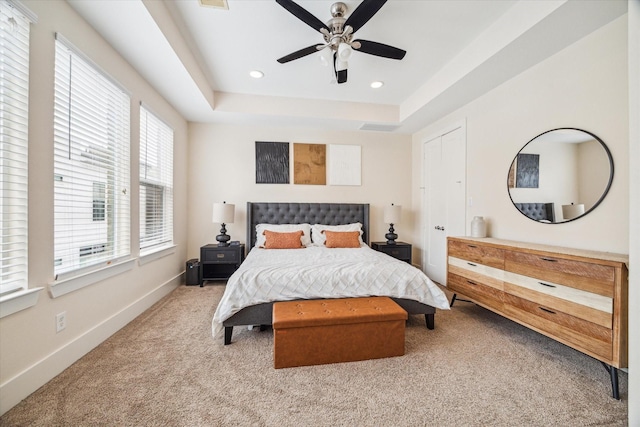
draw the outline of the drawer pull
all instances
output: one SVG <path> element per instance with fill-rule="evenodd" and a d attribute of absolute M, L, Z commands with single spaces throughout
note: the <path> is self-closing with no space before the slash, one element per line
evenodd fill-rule
<path fill-rule="evenodd" d="M 554 311 L 547 309 L 543 307 L 539 307 L 539 309 L 545 312 L 552 314 L 557 314 Z"/>
<path fill-rule="evenodd" d="M 556 286 L 551 284 L 549 284 L 542 282 L 539 281 L 538 283 L 544 286 L 546 286 L 552 288 L 556 288 Z"/>
<path fill-rule="evenodd" d="M 224 258 L 225 255 L 223 254 L 217 254 L 217 258 Z"/>
<path fill-rule="evenodd" d="M 469 248 L 477 248 L 477 246 L 473 245 L 468 245 Z"/>
<path fill-rule="evenodd" d="M 467 262 L 467 264 L 471 266 L 476 267 L 477 265 L 470 262 Z"/>
<path fill-rule="evenodd" d="M 557 262 L 558 260 L 550 258 L 541 257 L 540 259 L 548 262 Z"/>
<path fill-rule="evenodd" d="M 475 286 L 478 284 L 472 281 L 467 280 L 467 284 L 468 283 Z"/>

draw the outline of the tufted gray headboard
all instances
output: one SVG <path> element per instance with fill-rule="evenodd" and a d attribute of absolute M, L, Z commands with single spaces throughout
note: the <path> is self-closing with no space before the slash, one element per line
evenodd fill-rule
<path fill-rule="evenodd" d="M 526 216 L 537 221 L 544 221 L 555 222 L 554 207 L 554 203 L 513 203 L 517 208 L 521 212 Z"/>
<path fill-rule="evenodd" d="M 247 245 L 249 250 L 254 246 L 256 241 L 255 226 L 260 223 L 279 224 L 297 224 L 302 223 L 336 225 L 360 222 L 363 226 L 363 241 L 369 245 L 369 204 L 321 203 L 315 203 L 247 202 Z"/>

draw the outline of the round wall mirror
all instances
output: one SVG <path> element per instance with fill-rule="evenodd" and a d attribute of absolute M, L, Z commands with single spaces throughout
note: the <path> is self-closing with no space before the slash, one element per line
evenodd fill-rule
<path fill-rule="evenodd" d="M 602 140 L 590 132 L 573 128 L 560 128 L 547 131 L 530 140 L 517 154 L 510 167 L 508 177 L 508 193 L 515 207 L 525 216 L 535 221 L 543 223 L 562 223 L 575 220 L 591 212 L 604 199 L 612 183 L 614 172 L 613 160 L 609 150 Z"/>

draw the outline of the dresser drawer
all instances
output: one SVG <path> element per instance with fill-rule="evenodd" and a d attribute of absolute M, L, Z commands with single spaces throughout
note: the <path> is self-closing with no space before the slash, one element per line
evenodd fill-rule
<path fill-rule="evenodd" d="M 504 250 L 482 245 L 454 240 L 450 239 L 448 243 L 448 255 L 471 261 L 495 268 L 502 269 L 504 268 Z"/>
<path fill-rule="evenodd" d="M 213 250 L 202 249 L 201 254 L 202 262 L 223 263 L 227 264 L 232 263 L 240 263 L 240 252 L 236 249 L 218 249 L 220 248 Z"/>
<path fill-rule="evenodd" d="M 608 359 L 612 359 L 612 329 L 576 317 L 542 304 L 536 303 L 513 295 L 505 294 L 503 308 L 505 315 L 515 320 L 519 321 L 569 345 L 574 346 L 583 351 Z"/>
<path fill-rule="evenodd" d="M 605 296 L 558 284 L 543 281 L 513 273 L 507 272 L 504 278 L 504 291 L 509 294 L 564 312 L 576 317 L 598 324 L 611 329 L 613 320 L 613 299 Z"/>
<path fill-rule="evenodd" d="M 471 280 L 453 273 L 448 273 L 447 290 L 454 292 L 458 292 L 468 297 L 476 302 L 499 312 L 502 311 L 503 292 L 490 286 L 487 286 L 476 280 Z"/>
<path fill-rule="evenodd" d="M 567 259 L 558 257 L 541 255 L 512 251 L 505 251 L 505 270 L 527 276 L 534 277 L 543 281 L 548 281 L 609 297 L 613 297 L 615 281 L 615 268 L 610 266 Z"/>
<path fill-rule="evenodd" d="M 452 273 L 475 282 L 501 290 L 504 290 L 504 284 L 503 279 L 504 275 L 504 271 L 481 264 L 450 256 L 448 259 L 448 272 Z"/>

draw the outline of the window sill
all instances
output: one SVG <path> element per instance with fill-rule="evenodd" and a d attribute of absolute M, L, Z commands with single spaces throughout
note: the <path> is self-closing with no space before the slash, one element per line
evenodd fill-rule
<path fill-rule="evenodd" d="M 36 288 L 28 289 L 9 294 L 0 298 L 0 318 L 7 316 L 36 305 L 40 291 L 44 289 L 44 287 L 40 287 Z"/>
<path fill-rule="evenodd" d="M 130 259 L 114 264 L 113 264 L 101 269 L 67 279 L 56 281 L 50 284 L 50 291 L 53 298 L 57 298 L 58 297 L 106 279 L 117 275 L 132 269 L 135 261 L 134 259 Z"/>
<path fill-rule="evenodd" d="M 138 262 L 139 265 L 143 265 L 156 260 L 175 253 L 176 245 L 172 245 L 168 246 L 164 246 L 161 248 L 154 248 L 154 250 L 146 252 L 141 252 Z"/>

